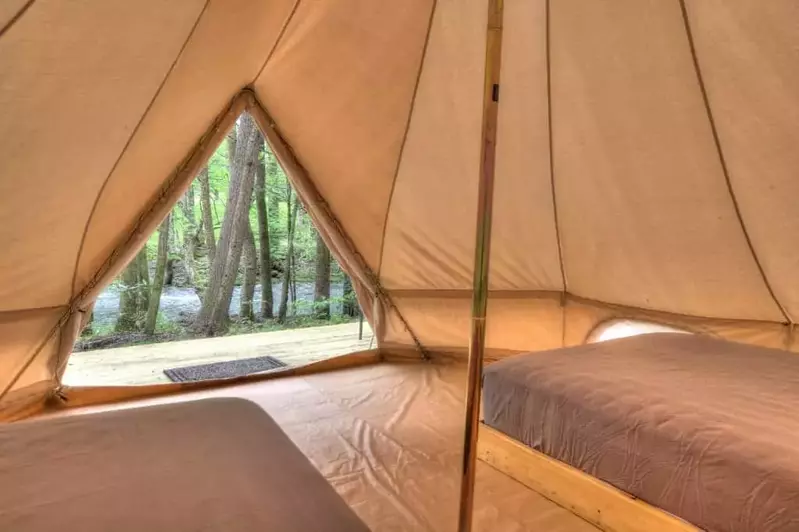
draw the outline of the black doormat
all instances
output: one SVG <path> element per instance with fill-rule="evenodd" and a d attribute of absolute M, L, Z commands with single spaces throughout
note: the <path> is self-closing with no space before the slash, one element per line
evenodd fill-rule
<path fill-rule="evenodd" d="M 262 356 L 253 358 L 235 360 L 199 365 L 164 370 L 165 375 L 173 382 L 190 382 L 238 377 L 278 368 L 285 367 L 286 364 L 277 359 L 270 356 Z"/>

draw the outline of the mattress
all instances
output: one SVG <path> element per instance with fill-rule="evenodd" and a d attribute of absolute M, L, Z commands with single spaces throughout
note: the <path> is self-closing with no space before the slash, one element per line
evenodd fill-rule
<path fill-rule="evenodd" d="M 20 532 L 78 531 L 82 532 L 199 531 L 207 532 L 306 531 L 352 532 L 369 530 L 267 414 L 247 400 L 224 398 L 12 424 L 0 426 L 0 530 Z"/>
<path fill-rule="evenodd" d="M 589 345 L 516 356 L 488 366 L 484 375 L 484 423 L 531 447 L 594 476 L 698 526 L 711 531 L 799 531 L 799 355 L 686 334 L 652 334 Z"/>

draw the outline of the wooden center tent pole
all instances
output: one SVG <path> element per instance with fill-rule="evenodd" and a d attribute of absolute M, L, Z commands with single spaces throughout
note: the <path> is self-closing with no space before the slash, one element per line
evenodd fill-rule
<path fill-rule="evenodd" d="M 468 532 L 472 530 L 475 473 L 481 392 L 481 380 L 485 346 L 489 272 L 490 244 L 497 130 L 502 36 L 503 0 L 488 0 L 488 14 L 486 38 L 485 75 L 481 140 L 481 166 L 479 180 L 472 310 L 470 342 L 468 359 L 465 425 L 458 531 Z"/>

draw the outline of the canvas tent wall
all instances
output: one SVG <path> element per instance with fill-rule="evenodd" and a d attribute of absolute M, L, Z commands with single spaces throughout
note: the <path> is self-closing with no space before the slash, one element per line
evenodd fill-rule
<path fill-rule="evenodd" d="M 284 150 L 283 159 L 327 239 L 354 277 L 384 352 L 418 356 L 417 351 L 463 353 L 467 344 L 479 154 L 486 9 L 484 0 L 266 0 L 100 1 L 15 0 L 0 7 L 0 392 L 4 417 L 34 408 L 55 390 L 74 338 L 91 303 L 173 203 L 215 141 L 243 108 L 253 108 Z M 799 349 L 793 325 L 799 314 L 799 177 L 799 5 L 792 0 L 506 0 L 488 327 L 490 355 L 581 343 L 599 323 L 615 318 L 645 319 L 756 344 Z"/>

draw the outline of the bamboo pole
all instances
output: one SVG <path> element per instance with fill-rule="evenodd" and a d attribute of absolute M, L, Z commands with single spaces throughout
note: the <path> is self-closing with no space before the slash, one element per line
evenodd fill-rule
<path fill-rule="evenodd" d="M 488 0 L 488 19 L 487 23 L 481 155 L 481 167 L 479 184 L 473 284 L 472 319 L 467 373 L 468 383 L 466 403 L 464 443 L 458 528 L 459 532 L 470 532 L 472 528 L 476 460 L 481 390 L 481 379 L 485 346 L 489 272 L 491 229 L 500 77 L 502 34 L 503 0 Z"/>

